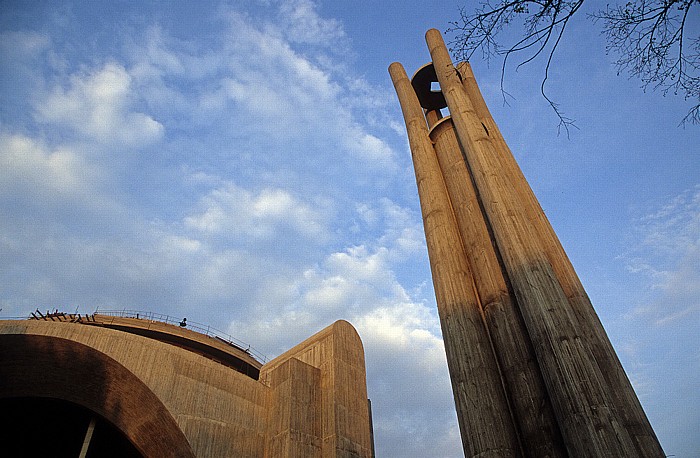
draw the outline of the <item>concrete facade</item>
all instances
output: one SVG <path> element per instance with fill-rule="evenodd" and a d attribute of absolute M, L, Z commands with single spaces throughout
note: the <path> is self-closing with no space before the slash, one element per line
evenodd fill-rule
<path fill-rule="evenodd" d="M 89 321 L 0 321 L 0 404 L 13 400 L 53 399 L 75 405 L 107 423 L 143 456 L 224 457 L 370 457 L 372 452 L 363 347 L 356 330 L 346 321 L 338 321 L 282 355 L 262 365 L 241 349 L 177 326 L 140 319 L 95 316 Z"/>
<path fill-rule="evenodd" d="M 601 457 L 663 457 L 663 451 L 605 332 L 567 256 L 487 108 L 468 63 L 453 64 L 439 30 L 427 31 L 426 40 L 432 61 L 419 69 L 410 81 L 403 67 L 395 62 L 389 69 L 404 116 L 413 160 L 435 290 L 464 452 L 466 457 Z"/>

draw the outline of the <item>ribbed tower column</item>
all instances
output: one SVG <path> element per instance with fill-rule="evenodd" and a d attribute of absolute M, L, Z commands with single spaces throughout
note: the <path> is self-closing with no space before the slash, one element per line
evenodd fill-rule
<path fill-rule="evenodd" d="M 451 116 L 439 120 L 431 129 L 430 133 L 445 182 L 469 264 L 474 275 L 476 288 L 487 326 L 503 376 L 513 415 L 528 456 L 537 457 L 563 457 L 567 455 L 526 329 L 516 303 L 509 290 L 497 256 L 470 177 L 459 146 Z"/>
<path fill-rule="evenodd" d="M 466 456 L 503 456 L 511 453 L 534 457 L 664 457 L 662 449 L 580 281 L 560 243 L 487 108 L 468 63 L 453 66 L 440 32 L 431 30 L 425 35 L 433 62 L 418 69 L 410 85 L 400 64 L 389 67 L 405 117 L 415 168 L 429 255 L 464 448 Z M 500 427 L 495 436 L 485 422 Z M 443 119 L 440 109 L 447 108 L 451 114 Z M 493 384 L 488 391 L 480 392 L 489 381 Z M 432 88 L 434 81 L 440 83 L 439 91 Z M 506 434 L 500 444 L 496 436 Z"/>
<path fill-rule="evenodd" d="M 569 454 L 578 457 L 618 456 L 623 457 L 635 457 L 636 449 L 614 408 L 606 381 L 591 351 L 582 337 L 577 323 L 578 319 L 569 306 L 568 299 L 559 282 L 534 227 L 517 198 L 516 183 L 509 182 L 501 172 L 496 150 L 487 130 L 481 123 L 452 63 L 440 33 L 436 30 L 429 30 L 426 38 L 437 76 L 452 117 L 460 144 L 461 144 L 510 282 L 514 291 L 544 379 Z"/>
<path fill-rule="evenodd" d="M 465 455 L 469 457 L 521 457 L 521 450 L 505 396 L 499 370 L 483 320 L 474 285 L 473 275 L 469 267 L 436 156 L 430 139 L 424 115 L 415 93 L 402 66 L 395 62 L 389 69 L 403 111 L 413 158 L 434 285 L 457 413 Z"/>
<path fill-rule="evenodd" d="M 605 378 L 615 407 L 621 416 L 624 426 L 634 440 L 638 457 L 656 457 L 664 455 L 656 436 L 597 315 L 583 286 L 561 244 L 532 190 L 515 160 L 498 127 L 493 119 L 480 91 L 469 63 L 461 62 L 457 66 L 462 83 L 479 119 L 486 128 L 497 151 L 497 155 L 503 175 L 514 185 L 513 189 L 517 191 L 519 200 L 534 228 L 534 232 L 539 236 L 547 257 L 578 321 L 582 334 Z"/>

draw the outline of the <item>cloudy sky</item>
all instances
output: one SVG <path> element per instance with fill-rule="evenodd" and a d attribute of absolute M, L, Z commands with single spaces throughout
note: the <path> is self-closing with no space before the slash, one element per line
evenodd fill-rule
<path fill-rule="evenodd" d="M 393 60 L 402 62 L 410 75 L 430 59 L 423 39 L 427 28 L 446 29 L 458 16 L 463 0 L 410 2 L 279 0 L 172 2 L 29 2 L 4 0 L 0 10 L 0 317 L 24 317 L 37 308 L 85 312 L 129 309 L 163 313 L 220 328 L 271 358 L 338 319 L 350 320 L 364 341 L 378 457 L 454 457 L 462 454 L 433 293 L 415 183 L 403 122 L 386 68 Z M 499 66 L 476 59 L 471 63 L 495 117 L 581 277 L 668 455 L 700 456 L 700 150 L 700 126 L 678 127 L 691 104 L 682 98 L 641 91 L 638 81 L 617 75 L 596 28 L 581 15 L 562 44 L 550 76 L 550 93 L 580 129 L 558 136 L 556 118 L 538 94 L 542 67 L 526 67 L 508 75 L 505 85 L 514 98 L 505 107 L 499 89 Z"/>

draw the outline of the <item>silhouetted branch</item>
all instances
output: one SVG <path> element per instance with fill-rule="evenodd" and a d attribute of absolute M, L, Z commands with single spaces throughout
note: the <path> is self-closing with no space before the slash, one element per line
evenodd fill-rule
<path fill-rule="evenodd" d="M 457 60 L 470 60 L 477 50 L 481 51 L 483 57 L 487 60 L 495 56 L 503 56 L 501 75 L 501 89 L 505 102 L 507 94 L 504 88 L 504 80 L 509 58 L 515 54 L 525 54 L 515 70 L 534 60 L 543 53 L 547 52 L 547 59 L 540 91 L 552 108 L 559 120 L 558 130 L 565 129 L 568 135 L 570 126 L 575 127 L 573 120 L 565 116 L 558 106 L 547 94 L 546 84 L 554 54 L 570 19 L 582 5 L 583 0 L 519 0 L 495 3 L 489 0 L 481 4 L 474 14 L 470 14 L 463 8 L 461 12 L 461 21 L 453 23 L 448 32 L 456 32 L 456 38 L 450 42 L 452 52 Z M 516 24 L 522 28 L 522 38 L 512 45 L 502 46 L 497 37 L 506 27 Z"/>
<path fill-rule="evenodd" d="M 632 75 L 641 79 L 644 88 L 660 89 L 665 95 L 670 91 L 698 101 L 682 121 L 700 124 L 700 38 L 689 39 L 685 36 L 690 10 L 700 4 L 700 0 L 634 0 L 622 6 L 609 7 L 590 16 L 595 21 L 603 21 L 603 33 L 608 41 L 606 51 L 618 54 L 618 71 L 627 70 Z M 505 102 L 507 94 L 503 86 L 508 62 L 512 55 L 518 54 L 521 58 L 516 70 L 546 52 L 547 57 L 540 91 L 559 119 L 559 129 L 564 127 L 568 133 L 574 121 L 564 116 L 558 105 L 547 95 L 546 86 L 554 55 L 570 20 L 579 10 L 585 0 L 517 0 L 507 1 L 485 0 L 472 13 L 463 8 L 460 12 L 461 20 L 452 23 L 448 31 L 457 35 L 449 44 L 456 60 L 470 60 L 478 50 L 488 62 L 493 57 L 502 57 L 501 78 L 501 89 Z M 520 28 L 522 37 L 514 44 L 504 46 L 498 36 L 507 28 Z"/>
<path fill-rule="evenodd" d="M 638 0 L 621 6 L 611 7 L 592 15 L 595 21 L 603 21 L 603 32 L 608 41 L 607 52 L 615 52 L 620 57 L 615 61 L 619 71 L 626 70 L 633 76 L 640 78 L 644 89 L 650 87 L 654 90 L 660 90 L 665 95 L 670 91 L 687 99 L 699 100 L 682 121 L 697 124 L 700 120 L 700 38 L 688 39 L 685 35 L 687 21 L 692 8 L 700 4 L 700 0 Z"/>

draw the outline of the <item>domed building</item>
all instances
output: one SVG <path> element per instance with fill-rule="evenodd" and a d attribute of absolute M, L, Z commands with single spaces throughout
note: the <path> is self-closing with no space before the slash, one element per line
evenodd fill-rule
<path fill-rule="evenodd" d="M 5 421 L 3 447 L 8 456 L 157 457 L 372 457 L 372 437 L 362 340 L 349 322 L 337 321 L 275 359 L 262 364 L 249 350 L 203 328 L 199 333 L 189 323 L 165 322 L 150 314 L 130 313 L 117 315 L 97 314 L 87 316 L 59 313 L 35 314 L 29 320 L 0 320 L 0 405 Z"/>

